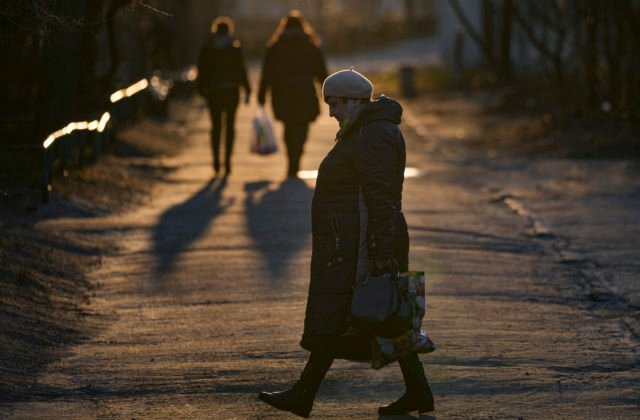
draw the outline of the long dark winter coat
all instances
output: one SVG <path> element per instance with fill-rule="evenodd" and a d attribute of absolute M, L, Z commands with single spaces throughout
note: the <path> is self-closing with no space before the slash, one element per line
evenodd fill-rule
<path fill-rule="evenodd" d="M 238 87 L 243 86 L 248 94 L 251 90 L 248 80 L 244 59 L 242 53 L 240 42 L 229 35 L 223 34 L 212 34 L 203 45 L 199 54 L 197 87 L 200 94 L 207 97 L 220 95 L 220 91 L 228 91 L 235 92 L 237 97 Z"/>
<path fill-rule="evenodd" d="M 264 103 L 266 92 L 271 89 L 271 100 L 275 118 L 283 122 L 304 123 L 309 123 L 315 120 L 319 113 L 319 108 L 314 79 L 321 84 L 327 76 L 327 72 L 324 57 L 319 47 L 315 45 L 310 37 L 301 30 L 295 29 L 287 29 L 281 34 L 279 39 L 267 49 L 263 63 L 258 99 L 260 103 Z"/>
<path fill-rule="evenodd" d="M 301 346 L 308 350 L 316 348 L 323 335 L 342 335 L 348 328 L 347 322 L 355 279 L 365 274 L 369 267 L 369 260 L 395 258 L 399 262 L 401 271 L 407 269 L 409 242 L 406 223 L 401 210 L 401 203 L 406 157 L 405 143 L 398 125 L 401 119 L 402 109 L 398 102 L 383 96 L 366 106 L 358 118 L 337 140 L 335 145 L 320 165 L 312 206 L 312 245 L 311 276 L 303 335 Z"/>

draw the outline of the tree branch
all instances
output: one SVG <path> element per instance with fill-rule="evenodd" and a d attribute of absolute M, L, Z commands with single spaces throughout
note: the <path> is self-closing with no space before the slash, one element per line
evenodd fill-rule
<path fill-rule="evenodd" d="M 496 70 L 496 65 L 495 60 L 487 43 L 477 31 L 473 27 L 473 26 L 459 4 L 458 0 L 448 0 L 455 13 L 467 32 L 480 48 L 488 61 L 492 69 Z"/>
<path fill-rule="evenodd" d="M 454 10 L 459 20 L 465 28 L 473 40 L 481 47 L 483 51 L 487 49 L 484 41 L 480 35 L 473 27 L 473 26 L 466 16 L 459 3 L 458 0 L 449 0 L 450 5 Z"/>

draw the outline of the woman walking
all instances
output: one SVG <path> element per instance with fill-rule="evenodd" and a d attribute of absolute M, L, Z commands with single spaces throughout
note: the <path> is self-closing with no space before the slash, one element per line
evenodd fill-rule
<path fill-rule="evenodd" d="M 287 17 L 283 18 L 267 45 L 267 50 L 264 58 L 259 89 L 258 101 L 261 106 L 265 104 L 267 91 L 271 90 L 271 101 L 275 118 L 284 123 L 284 137 L 288 158 L 287 176 L 296 176 L 300 166 L 300 160 L 307 137 L 309 125 L 320 113 L 314 80 L 321 84 L 327 75 L 324 57 L 319 47 L 320 43 L 310 24 L 304 20 L 298 11 L 292 11 Z"/>
<path fill-rule="evenodd" d="M 225 158 L 224 162 L 226 175 L 231 174 L 231 159 L 235 135 L 235 116 L 239 101 L 239 86 L 243 86 L 245 91 L 245 103 L 248 103 L 251 90 L 239 41 L 233 38 L 233 21 L 228 17 L 217 17 L 211 25 L 211 34 L 201 49 L 198 62 L 198 75 L 197 86 L 200 94 L 205 97 L 209 110 L 212 124 L 211 135 L 211 144 L 213 159 L 213 166 L 216 176 L 220 170 L 220 145 L 222 126 L 222 115 L 225 114 Z"/>
<path fill-rule="evenodd" d="M 334 359 L 372 360 L 372 337 L 348 326 L 353 287 L 356 280 L 363 279 L 370 271 L 385 272 L 408 270 L 409 239 L 406 222 L 402 212 L 402 192 L 406 159 L 405 143 L 398 125 L 401 119 L 402 109 L 398 102 L 384 96 L 371 102 L 373 86 L 369 80 L 355 70 L 344 70 L 328 76 L 323 85 L 323 96 L 330 109 L 330 115 L 338 120 L 340 128 L 337 134 L 335 145 L 320 165 L 312 205 L 312 242 L 311 275 L 301 347 L 311 352 L 309 359 L 297 382 L 289 390 L 278 392 L 262 392 L 258 398 L 274 407 L 308 418 L 315 395 Z M 434 410 L 433 396 L 417 352 L 411 350 L 398 360 L 406 387 L 405 394 L 392 404 L 378 408 L 380 415 L 398 415 L 416 411 L 427 412 Z"/>

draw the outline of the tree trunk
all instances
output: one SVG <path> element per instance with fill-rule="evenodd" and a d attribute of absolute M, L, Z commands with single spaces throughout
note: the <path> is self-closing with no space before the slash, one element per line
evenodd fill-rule
<path fill-rule="evenodd" d="M 43 56 L 40 71 L 40 79 L 38 97 L 36 108 L 36 125 L 39 131 L 36 135 L 43 140 L 49 134 L 63 125 L 75 116 L 78 91 L 80 62 L 82 58 L 80 38 L 77 33 L 67 28 L 57 26 L 53 28 L 44 41 Z M 85 7 L 85 0 L 68 0 L 64 2 L 53 2 L 50 10 L 54 15 L 76 20 L 84 17 Z"/>
<path fill-rule="evenodd" d="M 588 2 L 586 6 L 586 13 L 584 17 L 584 24 L 586 28 L 585 70 L 585 75 L 587 91 L 587 101 L 590 106 L 595 107 L 598 105 L 597 90 L 597 56 L 598 58 L 597 36 L 598 22 L 596 6 L 594 2 Z"/>
<path fill-rule="evenodd" d="M 622 42 L 624 30 L 624 26 L 614 18 L 614 10 L 608 9 L 604 17 L 602 30 L 604 38 L 604 42 L 605 54 L 609 71 L 608 78 L 609 96 L 612 103 L 615 108 L 619 109 L 624 106 L 624 95 L 622 91 L 622 75 L 621 73 L 622 67 L 624 43 Z"/>
<path fill-rule="evenodd" d="M 537 37 L 530 16 L 523 16 L 521 10 L 514 8 L 512 11 L 513 16 L 523 30 L 529 41 L 543 57 L 547 59 L 553 67 L 559 85 L 562 86 L 564 79 L 564 64 L 562 54 L 562 47 L 565 37 L 563 34 L 563 29 L 558 28 L 556 32 L 558 33 L 558 39 L 556 48 L 553 50 L 542 40 Z M 540 19 L 533 21 L 539 23 Z M 520 2 L 520 5 L 528 3 Z"/>
<path fill-rule="evenodd" d="M 483 53 L 485 59 L 491 69 L 497 73 L 498 65 L 493 54 L 492 45 L 490 45 L 484 37 L 477 32 L 462 9 L 458 0 L 448 0 L 451 6 L 459 20 L 469 35 L 480 48 Z"/>
<path fill-rule="evenodd" d="M 514 15 L 514 0 L 504 0 L 503 3 L 501 32 L 500 53 L 500 60 L 499 58 L 502 79 L 513 80 L 513 69 L 511 59 L 512 22 Z"/>
<path fill-rule="evenodd" d="M 110 86 L 113 78 L 118 69 L 120 63 L 119 48 L 118 50 L 117 40 L 115 32 L 115 25 L 116 21 L 115 16 L 118 10 L 123 6 L 132 0 L 111 0 L 105 19 L 107 32 L 109 52 L 109 66 L 105 74 L 97 79 L 96 83 L 106 86 Z"/>
<path fill-rule="evenodd" d="M 486 51 L 487 56 L 492 58 L 488 62 L 495 62 L 494 47 L 495 47 L 494 34 L 495 29 L 494 22 L 494 6 L 491 0 L 482 0 L 481 4 L 482 28 Z M 499 74 L 499 65 L 498 68 L 494 68 L 494 71 Z"/>

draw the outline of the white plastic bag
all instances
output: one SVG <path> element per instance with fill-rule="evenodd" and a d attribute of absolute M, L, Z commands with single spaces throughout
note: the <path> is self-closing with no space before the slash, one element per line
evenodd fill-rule
<path fill-rule="evenodd" d="M 270 154 L 276 152 L 278 148 L 271 121 L 264 107 L 259 106 L 253 118 L 253 128 L 250 140 L 250 152 L 258 154 Z"/>

